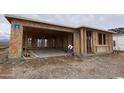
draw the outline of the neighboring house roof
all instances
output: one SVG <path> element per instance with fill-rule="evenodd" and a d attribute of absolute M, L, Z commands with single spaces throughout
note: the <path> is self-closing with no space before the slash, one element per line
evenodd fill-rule
<path fill-rule="evenodd" d="M 111 31 L 116 32 L 116 34 L 124 34 L 124 28 L 115 28 L 113 29 L 108 29 Z"/>
<path fill-rule="evenodd" d="M 82 28 L 86 28 L 93 29 L 106 32 L 112 33 L 116 33 L 110 30 L 99 29 L 99 28 L 88 26 L 83 26 L 85 25 L 75 27 L 63 25 L 61 24 L 48 22 L 35 19 L 31 18 L 23 17 L 18 15 L 14 15 L 6 14 L 5 17 L 8 18 L 20 19 L 29 21 L 42 23 L 46 24 L 59 26 L 69 28 L 77 29 Z"/>

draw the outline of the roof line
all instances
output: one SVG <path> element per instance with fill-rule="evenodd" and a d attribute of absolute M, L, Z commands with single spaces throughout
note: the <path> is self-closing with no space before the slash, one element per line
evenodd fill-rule
<path fill-rule="evenodd" d="M 56 23 L 49 22 L 42 20 L 35 19 L 31 18 L 24 17 L 17 15 L 19 16 L 14 15 L 6 14 L 3 16 L 8 17 L 18 19 L 22 19 L 23 20 L 37 22 L 46 24 L 60 26 L 70 28 L 76 29 L 75 28 L 77 27 L 68 26 Z"/>
<path fill-rule="evenodd" d="M 25 20 L 30 21 L 42 23 L 51 25 L 62 26 L 63 27 L 75 29 L 84 28 L 94 29 L 106 32 L 115 33 L 115 32 L 107 30 L 101 29 L 95 27 L 87 26 L 84 25 L 76 27 L 68 26 L 56 23 L 49 22 L 45 21 L 41 20 L 43 21 L 31 18 L 24 17 L 17 15 L 19 16 L 9 14 L 5 14 L 4 16 L 10 18 L 8 17 L 12 18 Z"/>

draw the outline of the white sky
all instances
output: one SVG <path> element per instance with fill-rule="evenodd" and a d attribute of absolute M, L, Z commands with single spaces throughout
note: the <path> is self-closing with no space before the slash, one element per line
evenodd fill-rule
<path fill-rule="evenodd" d="M 40 20 L 44 20 L 50 22 L 57 23 L 69 26 L 75 26 L 73 27 L 83 25 L 94 27 L 96 27 L 102 29 L 107 29 L 105 30 L 112 28 L 120 27 L 124 27 L 124 15 L 122 14 L 99 14 L 101 15 L 97 14 L 66 14 L 68 15 L 64 14 L 63 15 L 61 14 L 19 14 L 19 16 L 22 16 L 31 18 Z M 10 30 L 10 25 L 4 17 L 3 15 L 0 15 L 0 39 L 9 38 Z"/>

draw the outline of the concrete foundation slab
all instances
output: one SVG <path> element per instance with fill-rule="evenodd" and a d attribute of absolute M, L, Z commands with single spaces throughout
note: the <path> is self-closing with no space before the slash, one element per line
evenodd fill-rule
<path fill-rule="evenodd" d="M 34 52 L 36 56 L 37 54 L 37 57 L 41 58 L 50 57 L 65 56 L 68 54 L 64 51 L 56 49 L 52 49 L 44 48 L 45 49 L 32 50 L 33 54 Z"/>

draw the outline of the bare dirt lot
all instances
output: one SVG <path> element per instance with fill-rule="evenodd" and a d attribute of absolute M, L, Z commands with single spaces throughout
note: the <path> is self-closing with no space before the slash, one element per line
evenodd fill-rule
<path fill-rule="evenodd" d="M 120 77 L 124 78 L 124 53 L 120 53 L 119 55 L 115 55 L 97 56 L 87 57 L 83 58 L 77 57 L 64 57 L 50 58 L 42 59 L 24 60 L 20 61 L 22 62 L 16 61 L 11 61 L 5 60 L 6 57 L 8 53 L 6 51 L 6 54 L 0 55 L 0 60 L 2 60 L 3 58 L 5 62 L 0 64 L 0 78 L 10 78 L 15 79 L 13 78 L 22 79 L 105 79 L 110 79 L 118 77 Z"/>

